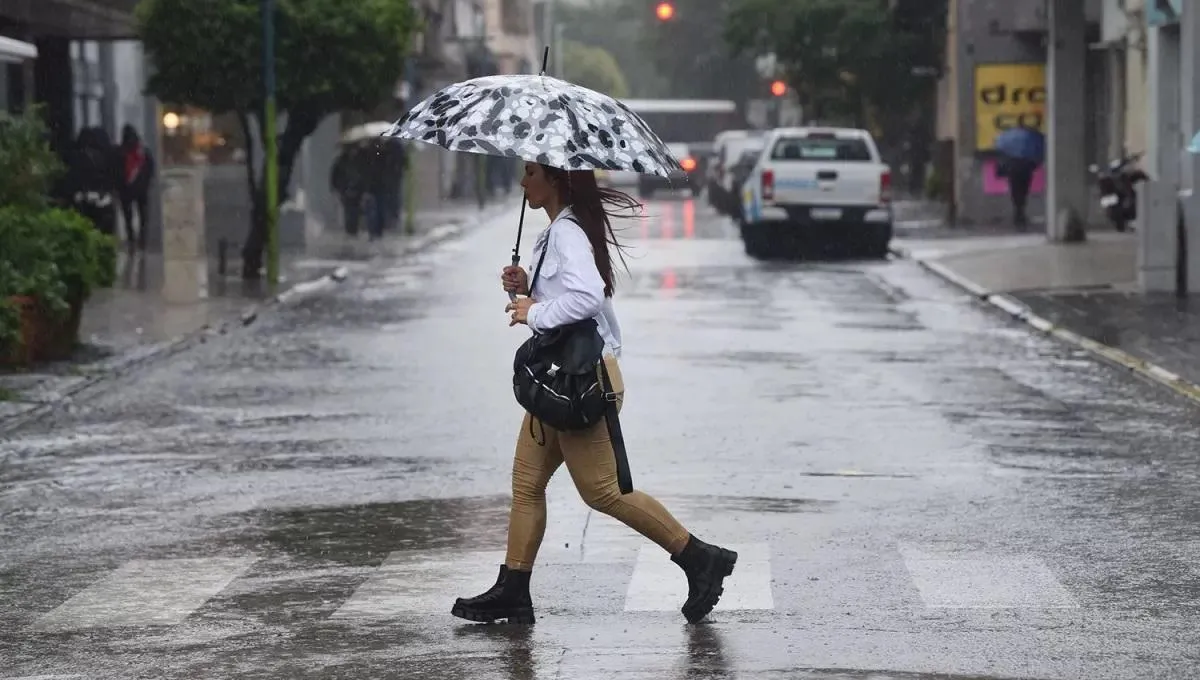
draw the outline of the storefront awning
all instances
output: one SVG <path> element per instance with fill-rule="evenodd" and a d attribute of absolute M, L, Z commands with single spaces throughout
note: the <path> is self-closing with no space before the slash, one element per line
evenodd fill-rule
<path fill-rule="evenodd" d="M 38 53 L 37 48 L 33 45 L 29 43 L 2 36 L 0 36 L 0 63 L 18 63 L 36 58 Z"/>
<path fill-rule="evenodd" d="M 133 10 L 138 0 L 0 0 L 0 23 L 22 28 L 25 38 L 53 36 L 97 40 L 126 39 L 135 38 Z"/>

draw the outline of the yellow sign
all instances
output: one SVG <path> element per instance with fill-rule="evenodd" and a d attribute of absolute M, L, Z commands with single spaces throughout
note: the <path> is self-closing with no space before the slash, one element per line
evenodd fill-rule
<path fill-rule="evenodd" d="M 1022 124 L 1044 132 L 1046 101 L 1045 65 L 1038 63 L 1022 63 L 1018 64 L 978 64 L 975 71 L 974 100 L 976 123 L 976 150 L 993 150 L 996 136 L 1004 130 Z"/>

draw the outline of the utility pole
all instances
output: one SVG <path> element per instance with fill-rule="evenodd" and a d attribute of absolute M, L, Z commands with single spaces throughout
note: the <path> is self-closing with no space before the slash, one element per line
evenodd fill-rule
<path fill-rule="evenodd" d="M 278 186 L 278 159 L 276 126 L 277 116 L 275 94 L 275 0 L 261 0 L 263 31 L 263 52 L 262 56 L 264 95 L 263 125 L 264 149 L 263 195 L 267 232 L 267 261 L 266 265 L 268 282 L 273 292 L 279 281 Z"/>

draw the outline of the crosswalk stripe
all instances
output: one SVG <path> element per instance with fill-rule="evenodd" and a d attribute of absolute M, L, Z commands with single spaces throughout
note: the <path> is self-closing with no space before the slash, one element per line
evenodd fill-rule
<path fill-rule="evenodd" d="M 677 611 L 687 598 L 687 581 L 680 567 L 673 563 L 662 549 L 655 545 L 644 545 L 639 552 L 635 568 L 625 598 L 625 611 Z M 723 595 L 716 608 L 717 611 L 770 610 L 774 608 L 771 580 L 770 551 L 766 544 L 757 543 L 727 547 L 740 555 L 734 572 L 725 582 Z"/>
<path fill-rule="evenodd" d="M 902 554 L 906 567 L 926 606 L 932 608 L 982 609 L 1043 608 L 1078 608 L 1078 603 L 1040 558 L 1003 556 L 971 553 L 969 557 L 930 554 L 914 549 L 902 549 Z"/>
<path fill-rule="evenodd" d="M 101 628 L 127 626 L 168 626 L 178 624 L 251 566 L 257 559 L 250 557 L 220 558 L 141 560 L 128 562 L 35 621 L 32 627 L 36 631 L 57 632 L 89 628 Z"/>
<path fill-rule="evenodd" d="M 425 554 L 409 552 L 395 552 L 378 568 L 377 572 L 355 590 L 353 594 L 332 614 L 331 619 L 387 619 L 402 613 L 449 613 L 454 593 L 481 592 L 490 586 L 504 557 L 503 552 L 469 552 L 430 558 Z"/>

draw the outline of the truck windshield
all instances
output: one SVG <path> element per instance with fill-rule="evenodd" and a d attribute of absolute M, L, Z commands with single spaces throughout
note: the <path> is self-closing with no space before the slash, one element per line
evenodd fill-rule
<path fill-rule="evenodd" d="M 772 150 L 771 159 L 786 161 L 830 161 L 853 162 L 872 162 L 871 150 L 862 138 L 838 138 L 832 135 L 824 136 L 811 135 L 806 137 L 788 137 L 777 140 Z"/>

